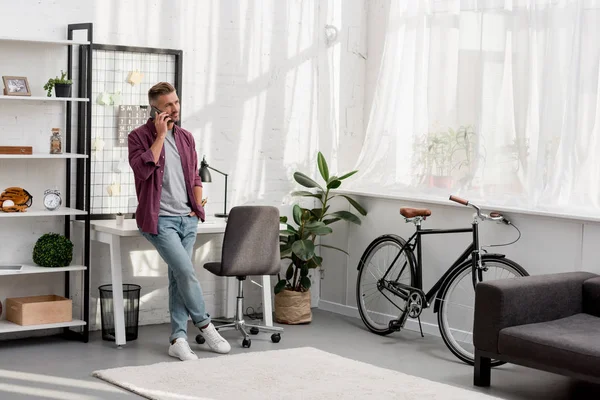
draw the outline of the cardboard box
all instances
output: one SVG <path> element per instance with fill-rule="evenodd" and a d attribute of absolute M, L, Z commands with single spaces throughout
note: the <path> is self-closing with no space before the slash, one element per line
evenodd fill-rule
<path fill-rule="evenodd" d="M 19 325 L 29 325 L 48 324 L 72 321 L 72 300 L 56 295 L 44 295 L 40 296 L 13 298 L 7 298 L 5 303 L 6 313 L 6 319 Z"/>

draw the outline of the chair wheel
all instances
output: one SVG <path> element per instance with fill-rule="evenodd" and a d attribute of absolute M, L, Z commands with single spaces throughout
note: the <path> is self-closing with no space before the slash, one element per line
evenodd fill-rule
<path fill-rule="evenodd" d="M 251 340 L 249 339 L 244 339 L 242 343 L 242 347 L 245 348 L 250 348 L 251 344 Z"/>
<path fill-rule="evenodd" d="M 281 335 L 279 333 L 275 333 L 271 335 L 271 338 L 272 342 L 277 343 L 279 343 L 281 339 Z"/>
<path fill-rule="evenodd" d="M 204 344 L 205 342 L 205 341 L 204 337 L 200 334 L 198 334 L 195 339 L 198 344 Z"/>
<path fill-rule="evenodd" d="M 255 335 L 259 333 L 259 329 L 255 327 L 252 327 L 250 330 L 250 334 Z"/>

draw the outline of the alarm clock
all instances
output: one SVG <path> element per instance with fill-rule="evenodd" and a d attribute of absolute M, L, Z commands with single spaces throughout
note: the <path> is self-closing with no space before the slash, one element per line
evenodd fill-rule
<path fill-rule="evenodd" d="M 62 199 L 58 190 L 47 189 L 44 193 L 43 203 L 46 209 L 50 211 L 54 211 L 60 207 L 62 203 Z"/>

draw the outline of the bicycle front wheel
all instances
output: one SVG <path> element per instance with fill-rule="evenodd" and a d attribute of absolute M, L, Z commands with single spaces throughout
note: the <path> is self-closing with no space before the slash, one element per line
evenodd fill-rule
<path fill-rule="evenodd" d="M 454 355 L 467 364 L 474 365 L 474 351 L 472 330 L 474 321 L 475 291 L 472 278 L 472 267 L 470 262 L 465 264 L 450 277 L 447 285 L 438 294 L 441 301 L 438 313 L 438 323 L 441 335 L 445 343 Z M 514 261 L 504 258 L 491 258 L 483 256 L 482 263 L 484 270 L 482 274 L 482 281 L 516 278 L 529 275 L 526 270 Z M 492 360 L 492 366 L 504 365 L 504 361 Z"/>
<path fill-rule="evenodd" d="M 414 270 L 415 266 L 414 254 L 408 246 L 404 247 L 406 241 L 397 235 L 385 235 L 376 239 L 370 244 L 360 260 L 356 287 L 357 305 L 362 321 L 371 332 L 382 335 L 386 335 L 395 331 L 388 326 L 390 321 L 397 320 L 405 309 L 408 292 L 397 285 L 398 283 L 406 285 L 414 286 L 415 282 Z M 393 287 L 394 293 L 388 289 Z M 407 295 L 398 296 L 403 293 Z"/>

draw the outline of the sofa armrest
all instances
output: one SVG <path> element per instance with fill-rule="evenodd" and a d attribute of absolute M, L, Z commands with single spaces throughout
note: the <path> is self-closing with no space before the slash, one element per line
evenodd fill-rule
<path fill-rule="evenodd" d="M 600 277 L 597 277 L 586 280 L 583 284 L 583 312 L 593 315 L 600 318 Z"/>
<path fill-rule="evenodd" d="M 477 285 L 476 290 L 473 342 L 476 349 L 498 354 L 498 335 L 501 330 L 508 327 L 550 321 L 573 315 L 582 312 L 583 282 L 598 275 L 585 272 L 569 272 L 498 280 L 483 282 Z"/>

